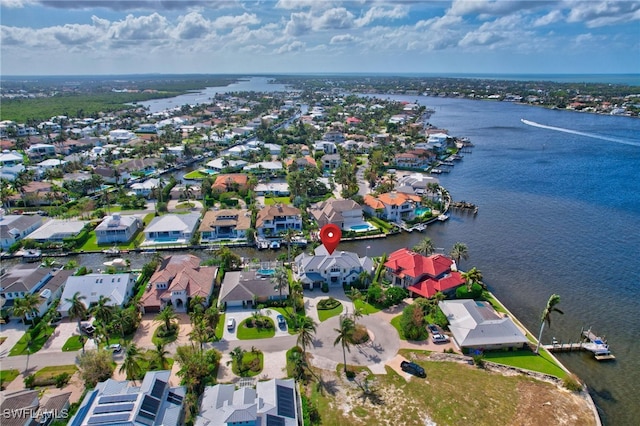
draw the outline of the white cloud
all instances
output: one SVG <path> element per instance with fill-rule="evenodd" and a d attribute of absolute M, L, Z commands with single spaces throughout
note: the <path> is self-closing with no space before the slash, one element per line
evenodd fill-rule
<path fill-rule="evenodd" d="M 463 38 L 458 44 L 462 47 L 469 47 L 482 46 L 486 47 L 493 48 L 499 43 L 503 41 L 505 38 L 503 34 L 497 32 L 483 31 L 474 31 L 466 34 Z"/>
<path fill-rule="evenodd" d="M 536 27 L 546 26 L 563 20 L 564 18 L 562 11 L 558 10 L 554 10 L 539 18 L 534 21 L 533 26 Z"/>
<path fill-rule="evenodd" d="M 506 0 L 454 0 L 450 8 L 447 13 L 455 16 L 478 15 L 494 16 L 499 15 L 504 15 L 523 10 L 535 9 L 545 6 L 547 2 L 532 0 L 520 0 L 516 1 Z"/>
<path fill-rule="evenodd" d="M 327 10 L 319 17 L 313 21 L 313 25 L 314 29 L 346 29 L 351 28 L 354 24 L 354 15 L 346 9 L 341 7 L 342 8 L 335 8 Z"/>
<path fill-rule="evenodd" d="M 415 26 L 418 29 L 423 28 L 427 28 L 431 30 L 442 30 L 451 27 L 456 27 L 460 25 L 463 21 L 462 17 L 458 16 L 446 15 L 441 17 L 436 17 L 426 20 L 422 20 L 417 22 Z"/>
<path fill-rule="evenodd" d="M 291 14 L 289 22 L 286 25 L 285 32 L 287 35 L 296 37 L 308 33 L 312 29 L 312 25 L 311 18 L 309 13 L 301 12 L 297 12 Z"/>
<path fill-rule="evenodd" d="M 294 42 L 287 44 L 286 44 L 275 50 L 275 53 L 281 54 L 285 53 L 296 52 L 300 51 L 304 49 L 306 45 L 304 42 L 298 41 L 294 41 Z"/>
<path fill-rule="evenodd" d="M 166 18 L 157 13 L 149 15 L 136 17 L 128 14 L 125 20 L 112 23 L 109 33 L 109 37 L 114 40 L 128 42 L 136 42 L 142 40 L 153 40 L 157 42 L 164 40 L 168 38 L 169 23 Z"/>
<path fill-rule="evenodd" d="M 12 8 L 23 8 L 33 3 L 35 1 L 31 0 L 0 0 L 0 5 L 1 7 Z"/>
<path fill-rule="evenodd" d="M 574 0 L 567 2 L 567 6 L 571 8 L 566 21 L 571 23 L 582 22 L 588 27 L 593 28 L 612 25 L 640 20 L 640 2 L 634 1 L 604 1 L 592 2 L 576 1 Z"/>
<path fill-rule="evenodd" d="M 192 12 L 180 18 L 174 32 L 179 39 L 192 39 L 203 38 L 212 31 L 212 23 L 197 12 Z"/>
<path fill-rule="evenodd" d="M 406 16 L 408 12 L 407 8 L 403 6 L 395 6 L 394 8 L 390 9 L 377 6 L 374 6 L 367 11 L 362 17 L 355 20 L 355 24 L 358 26 L 365 26 L 371 23 L 376 20 L 383 19 L 398 19 L 402 18 Z"/>
<path fill-rule="evenodd" d="M 260 19 L 254 14 L 245 13 L 237 16 L 225 16 L 215 19 L 213 26 L 217 29 L 226 29 L 235 27 L 240 26 L 251 25 L 255 25 L 260 23 Z"/>
<path fill-rule="evenodd" d="M 337 35 L 332 37 L 330 41 L 331 46 L 332 45 L 339 44 L 346 44 L 351 43 L 356 41 L 358 39 L 349 34 L 343 34 L 341 35 Z"/>

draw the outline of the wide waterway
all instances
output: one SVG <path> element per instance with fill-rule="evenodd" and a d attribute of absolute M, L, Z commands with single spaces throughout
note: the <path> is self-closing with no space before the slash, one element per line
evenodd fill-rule
<path fill-rule="evenodd" d="M 448 222 L 431 225 L 425 233 L 403 234 L 386 239 L 341 244 L 339 249 L 355 251 L 361 254 L 378 255 L 403 247 L 412 247 L 426 235 L 447 252 L 456 241 L 468 244 L 470 259 L 462 262 L 463 270 L 476 265 L 483 273 L 485 282 L 518 318 L 537 335 L 540 314 L 552 292 L 559 294 L 562 300 L 559 306 L 566 314 L 552 316 L 552 326 L 543 334 L 543 342 L 548 343 L 554 335 L 560 341 L 577 341 L 581 327 L 592 327 L 607 338 L 617 359 L 613 362 L 599 363 L 586 353 L 560 354 L 559 359 L 588 384 L 606 425 L 635 425 L 640 415 L 640 343 L 637 336 L 640 329 L 640 197 L 640 120 L 627 118 L 558 111 L 501 102 L 490 102 L 414 96 L 397 98 L 417 102 L 436 109 L 430 120 L 435 125 L 449 129 L 451 135 L 469 137 L 476 146 L 449 174 L 438 177 L 455 199 L 479 204 L 479 215 L 453 214 Z M 207 93 L 242 90 L 264 90 L 264 80 L 243 82 L 233 87 L 208 89 Z M 245 250 L 242 254 L 250 257 L 275 258 L 276 252 Z M 82 264 L 100 265 L 103 260 L 100 255 L 84 255 Z M 131 266 L 140 267 L 150 257 L 134 254 Z M 522 123 L 521 118 L 554 128 L 533 127 Z M 164 101 L 164 108 L 180 105 L 176 98 Z"/>

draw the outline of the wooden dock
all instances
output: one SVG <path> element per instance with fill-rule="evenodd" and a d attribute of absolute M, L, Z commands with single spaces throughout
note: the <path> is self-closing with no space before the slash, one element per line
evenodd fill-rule
<path fill-rule="evenodd" d="M 591 331 L 591 327 L 587 330 L 581 330 L 581 336 L 583 337 L 583 341 L 579 342 L 573 342 L 565 343 L 559 342 L 554 338 L 551 345 L 543 345 L 545 349 L 551 352 L 561 352 L 584 351 L 588 351 L 593 353 L 596 360 L 600 361 L 609 360 L 614 360 L 615 356 L 610 352 L 609 347 L 605 339 L 597 335 Z"/>

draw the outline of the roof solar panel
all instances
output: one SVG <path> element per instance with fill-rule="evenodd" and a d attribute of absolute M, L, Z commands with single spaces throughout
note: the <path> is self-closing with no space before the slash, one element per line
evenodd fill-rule
<path fill-rule="evenodd" d="M 119 404 L 115 404 L 99 405 L 94 409 L 93 413 L 96 414 L 110 413 L 123 412 L 131 412 L 134 406 L 134 403 L 121 403 Z"/>
<path fill-rule="evenodd" d="M 279 415 L 291 418 L 295 418 L 295 410 L 294 393 L 292 388 L 276 385 L 276 394 L 278 411 L 278 415 Z"/>
<path fill-rule="evenodd" d="M 266 425 L 267 426 L 285 426 L 285 421 L 283 418 L 271 415 L 272 414 L 267 414 Z"/>
<path fill-rule="evenodd" d="M 160 401 L 148 395 L 146 395 L 143 400 L 142 402 L 141 409 L 148 412 L 152 413 L 157 414 L 160 405 Z"/>
<path fill-rule="evenodd" d="M 129 417 L 129 413 L 120 413 L 118 414 L 111 414 L 107 415 L 93 416 L 88 419 L 87 423 L 93 425 L 100 424 L 104 424 L 127 421 Z"/>
<path fill-rule="evenodd" d="M 137 394 L 119 394 L 117 395 L 111 395 L 101 396 L 97 404 L 113 403 L 126 402 L 131 402 L 136 400 L 138 396 Z"/>
<path fill-rule="evenodd" d="M 161 399 L 163 394 L 166 387 L 166 382 L 165 382 L 161 380 L 156 380 L 154 383 L 151 393 L 152 396 L 158 399 Z"/>

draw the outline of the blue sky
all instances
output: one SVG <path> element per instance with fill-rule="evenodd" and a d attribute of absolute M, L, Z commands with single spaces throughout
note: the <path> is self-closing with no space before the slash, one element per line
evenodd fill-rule
<path fill-rule="evenodd" d="M 550 74 L 640 73 L 640 1 L 568 0 L 475 0 L 471 1 L 363 0 L 341 1 L 319 0 L 273 0 L 251 1 L 219 0 L 0 0 L 0 72 L 5 75 L 172 73 L 433 73 Z"/>

